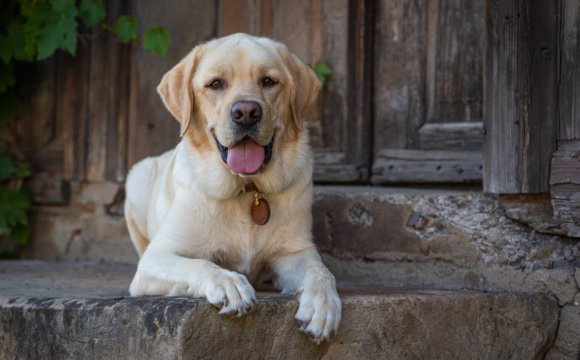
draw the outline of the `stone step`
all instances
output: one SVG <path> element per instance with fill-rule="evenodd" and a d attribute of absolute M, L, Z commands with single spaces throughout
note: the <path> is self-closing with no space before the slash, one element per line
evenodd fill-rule
<path fill-rule="evenodd" d="M 299 303 L 290 297 L 271 292 L 259 292 L 257 309 L 241 318 L 217 315 L 217 310 L 204 300 L 184 298 L 132 298 L 126 293 L 136 267 L 103 263 L 63 263 L 36 261 L 2 261 L 0 265 L 0 358 L 83 359 L 168 359 L 187 358 L 210 359 L 364 359 L 381 358 L 412 359 L 541 359 L 554 341 L 558 324 L 558 303 L 551 295 L 473 290 L 394 287 L 367 285 L 339 284 L 339 292 L 343 302 L 343 316 L 339 332 L 333 340 L 318 346 L 312 343 L 300 332 L 294 318 Z"/>

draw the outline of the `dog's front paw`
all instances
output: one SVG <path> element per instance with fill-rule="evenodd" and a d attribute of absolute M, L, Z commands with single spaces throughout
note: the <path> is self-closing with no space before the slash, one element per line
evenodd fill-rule
<path fill-rule="evenodd" d="M 255 291 L 245 276 L 235 272 L 226 270 L 223 270 L 209 279 L 204 284 L 206 299 L 213 305 L 220 308 L 219 314 L 224 314 L 242 316 L 252 309 L 257 303 Z"/>
<path fill-rule="evenodd" d="M 312 337 L 314 342 L 318 344 L 325 340 L 329 340 L 337 333 L 341 317 L 341 301 L 334 288 L 323 289 L 312 287 L 306 287 L 298 290 L 295 295 L 299 300 L 300 304 L 295 318 L 302 324 L 300 330 Z"/>

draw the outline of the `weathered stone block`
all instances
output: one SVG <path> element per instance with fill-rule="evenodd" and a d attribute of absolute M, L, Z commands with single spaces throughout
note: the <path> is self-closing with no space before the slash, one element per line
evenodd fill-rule
<path fill-rule="evenodd" d="M 217 310 L 204 300 L 184 298 L 138 298 L 122 297 L 129 284 L 132 267 L 113 267 L 108 264 L 90 264 L 27 262 L 0 262 L 0 358 L 85 359 L 95 358 L 158 359 L 193 358 L 216 359 L 232 358 L 243 359 L 267 358 L 286 359 L 418 358 L 441 359 L 455 358 L 476 359 L 541 359 L 553 342 L 558 322 L 558 305 L 553 297 L 540 294 L 489 292 L 470 290 L 452 290 L 391 288 L 380 286 L 338 286 L 343 302 L 343 317 L 339 332 L 333 340 L 317 346 L 300 333 L 294 318 L 299 303 L 289 296 L 260 292 L 258 306 L 251 314 L 240 318 L 217 315 Z"/>
<path fill-rule="evenodd" d="M 558 331 L 558 336 L 554 344 L 553 348 L 551 348 L 546 357 L 546 360 L 567 359 L 578 359 L 580 355 L 580 307 L 573 305 L 569 305 L 562 308 L 561 313 L 561 319 Z"/>

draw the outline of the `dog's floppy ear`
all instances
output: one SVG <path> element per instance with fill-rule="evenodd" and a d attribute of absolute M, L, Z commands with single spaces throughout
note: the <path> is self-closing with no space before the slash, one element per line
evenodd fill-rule
<path fill-rule="evenodd" d="M 168 72 L 164 75 L 160 84 L 157 89 L 166 107 L 171 113 L 181 124 L 180 136 L 184 135 L 190 125 L 194 103 L 194 98 L 192 81 L 202 53 L 202 46 L 197 46 L 184 58 Z"/>
<path fill-rule="evenodd" d="M 282 57 L 291 77 L 291 84 L 290 105 L 294 120 L 299 129 L 303 129 L 303 118 L 307 111 L 315 100 L 322 85 L 313 70 L 294 55 L 289 52 L 285 46 L 279 46 L 278 51 Z"/>

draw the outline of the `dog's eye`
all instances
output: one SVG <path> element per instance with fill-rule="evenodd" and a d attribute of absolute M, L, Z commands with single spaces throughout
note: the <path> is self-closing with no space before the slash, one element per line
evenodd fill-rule
<path fill-rule="evenodd" d="M 272 79 L 268 78 L 265 78 L 263 81 L 263 85 L 266 86 L 271 86 L 275 85 L 275 83 Z"/>
<path fill-rule="evenodd" d="M 217 80 L 213 81 L 210 85 L 210 87 L 215 88 L 213 89 L 218 89 L 222 87 L 222 85 L 221 81 Z"/>

